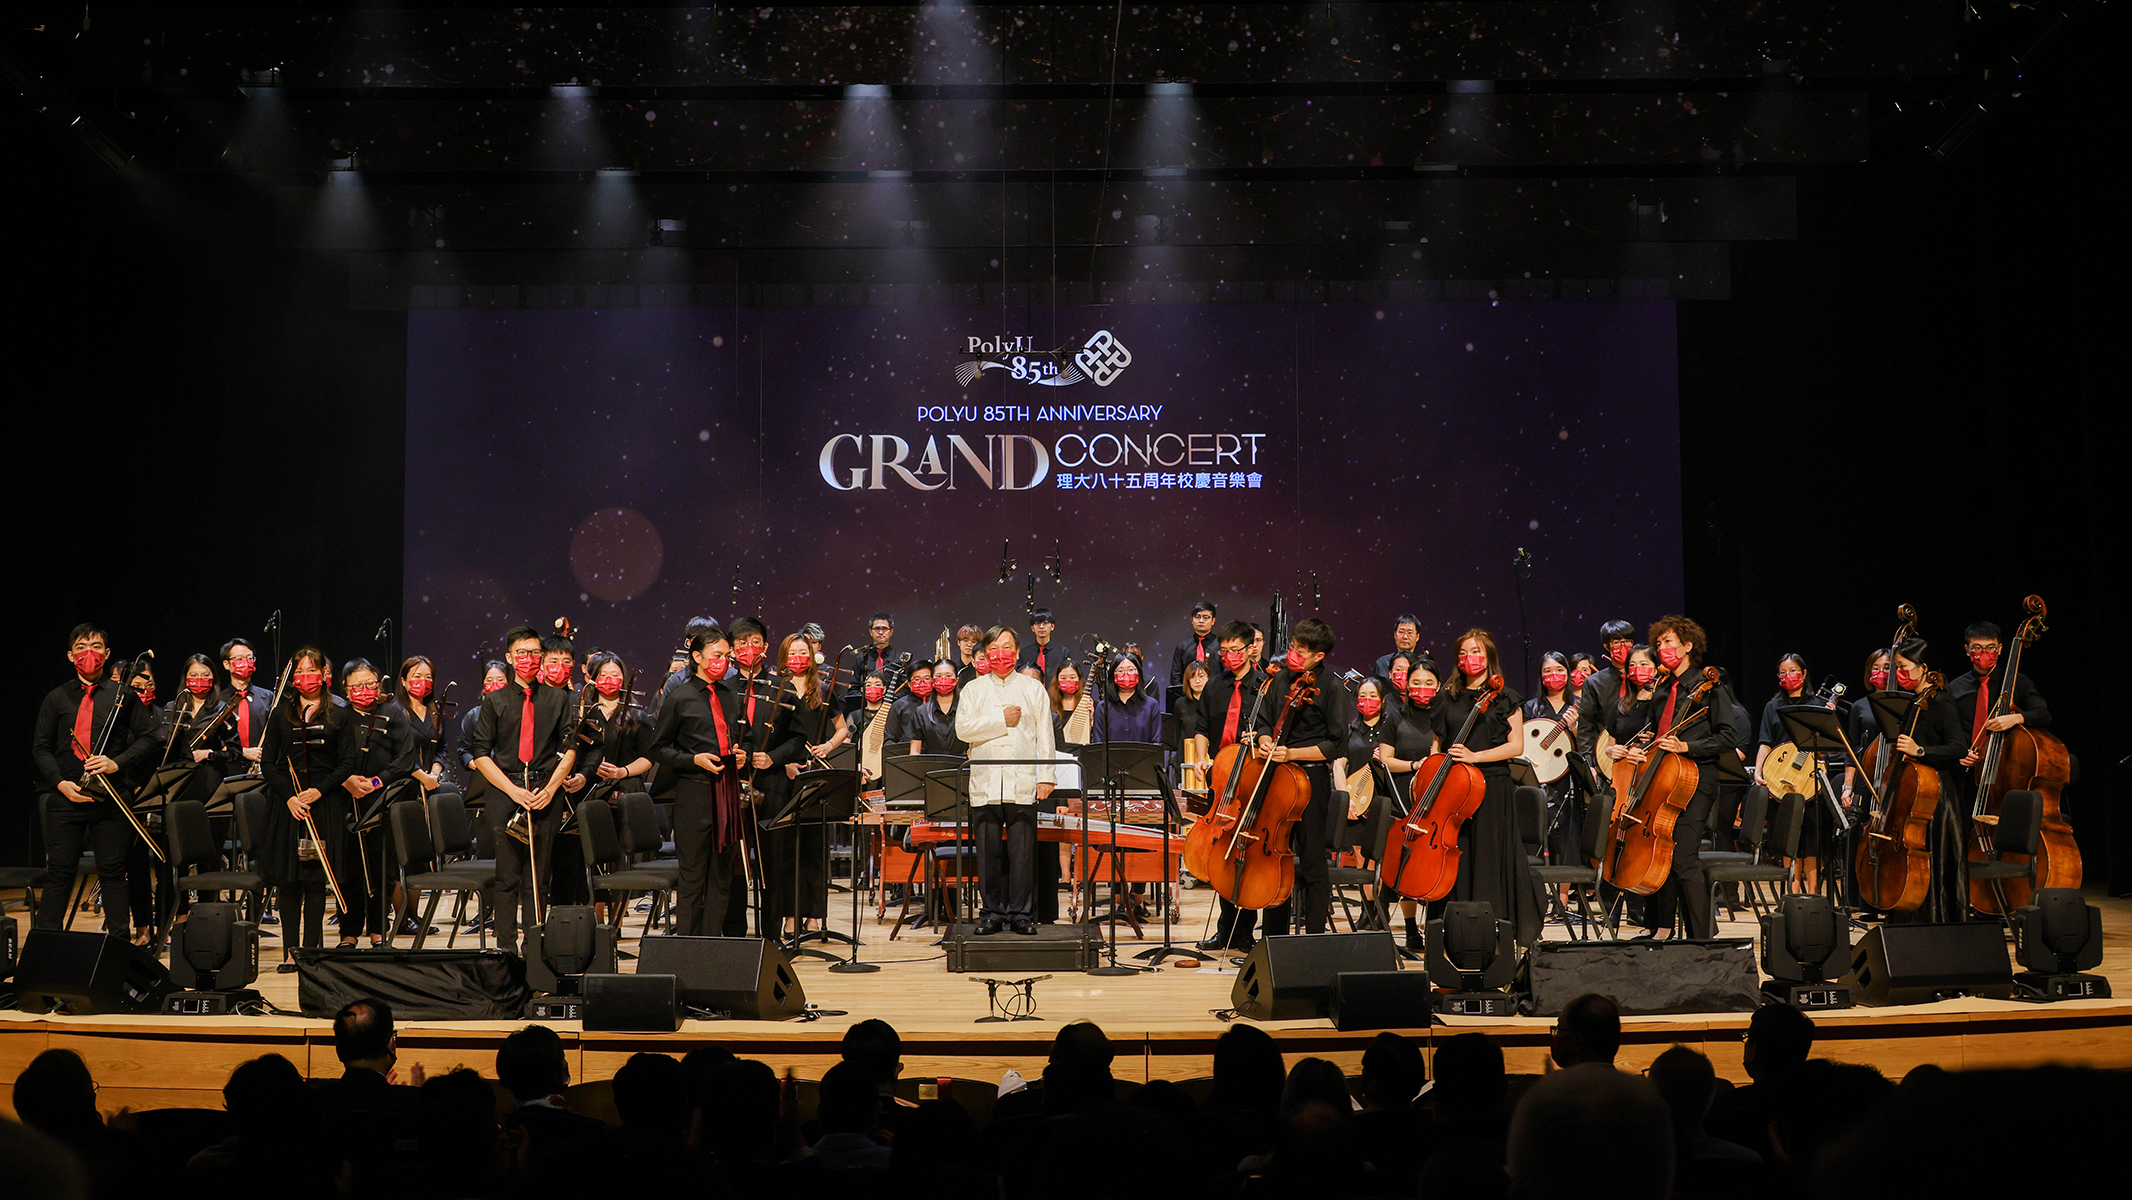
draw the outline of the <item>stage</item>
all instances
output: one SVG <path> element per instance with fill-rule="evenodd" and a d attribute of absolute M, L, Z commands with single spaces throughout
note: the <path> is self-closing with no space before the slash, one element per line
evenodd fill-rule
<path fill-rule="evenodd" d="M 586 1033 L 560 1022 L 575 1082 L 606 1079 L 633 1053 L 648 1050 L 677 1054 L 710 1042 L 815 1079 L 838 1060 L 838 1043 L 847 1026 L 866 1017 L 890 1021 L 904 1038 L 905 1077 L 945 1076 L 994 1082 L 1010 1067 L 1034 1079 L 1059 1025 L 1080 1018 L 1101 1024 L 1117 1047 L 1116 1075 L 1130 1081 L 1207 1076 L 1235 975 L 1234 966 L 1172 967 L 1120 979 L 1058 973 L 1035 985 L 1035 1020 L 988 1025 L 986 987 L 969 975 L 949 974 L 930 930 L 907 931 L 893 940 L 867 909 L 861 958 L 882 968 L 867 974 L 836 974 L 821 960 L 803 959 L 796 966 L 809 1002 L 825 1015 L 787 1022 L 691 1021 L 674 1034 Z M 1975 998 L 1817 1014 L 1816 1056 L 1872 1065 L 1894 1078 L 1925 1062 L 1951 1069 L 2063 1064 L 2132 1069 L 2132 901 L 2089 896 L 2104 914 L 2106 954 L 2099 972 L 2112 980 L 2120 998 L 2042 1005 Z M 235 1065 L 263 1053 L 281 1053 L 312 1077 L 338 1075 L 329 1021 L 291 1017 L 38 1016 L 0 1011 L 0 1081 L 9 1081 L 41 1050 L 60 1046 L 82 1053 L 98 1083 L 101 1108 L 220 1107 L 220 1088 Z M 1638 1069 L 1674 1043 L 1692 1046 L 1709 1055 L 1720 1075 L 1744 1083 L 1740 1048 L 1747 1012 L 1626 1018 L 1620 1065 Z M 493 1076 L 495 1047 L 517 1022 L 415 1022 L 400 1028 L 401 1071 L 419 1062 L 431 1074 L 464 1065 Z M 1402 1031 L 1424 1042 L 1477 1029 L 1503 1046 L 1509 1072 L 1531 1074 L 1545 1071 L 1550 1018 L 1444 1018 L 1433 1028 Z M 1328 1058 L 1353 1074 L 1374 1032 L 1341 1033 L 1321 1020 L 1265 1022 L 1292 1064 L 1306 1055 Z M 296 976 L 271 973 L 280 941 L 270 935 L 261 950 L 269 969 L 256 986 L 276 1006 L 295 1009 Z M 1179 944 L 1200 938 L 1213 893 L 1184 891 Z M 1120 940 L 1120 961 L 1160 941 L 1158 924 L 1150 941 Z M 1751 937 L 1749 920 L 1725 921 L 1720 936 Z M 850 928 L 849 897 L 843 896 L 833 927 Z M 642 914 L 631 914 L 629 933 L 641 928 Z"/>

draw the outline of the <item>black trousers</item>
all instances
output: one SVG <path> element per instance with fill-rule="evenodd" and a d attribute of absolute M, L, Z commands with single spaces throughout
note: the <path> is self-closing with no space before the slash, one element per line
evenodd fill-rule
<path fill-rule="evenodd" d="M 1717 766 L 1713 763 L 1698 764 L 1699 780 L 1695 792 L 1675 824 L 1671 873 L 1664 884 L 1646 900 L 1645 926 L 1652 929 L 1671 929 L 1677 910 L 1684 915 L 1686 938 L 1705 939 L 1715 936 L 1715 923 L 1700 853 L 1700 843 L 1708 829 L 1717 791 Z"/>
<path fill-rule="evenodd" d="M 1295 882 L 1289 901 L 1263 910 L 1263 925 L 1265 936 L 1281 936 L 1291 932 L 1292 910 L 1300 905 L 1305 933 L 1325 933 L 1330 920 L 1331 900 L 1329 856 L 1333 845 L 1330 769 L 1326 763 L 1302 763 L 1312 785 L 1311 800 L 1292 830 L 1292 845 L 1295 850 Z M 1345 814 L 1343 809 L 1337 815 L 1344 824 Z"/>
<path fill-rule="evenodd" d="M 534 844 L 530 856 L 528 846 L 505 833 L 505 825 L 518 806 L 498 796 L 488 807 L 493 816 L 492 825 L 497 880 L 494 890 L 494 929 L 498 947 L 514 953 L 519 949 L 518 934 L 521 915 L 528 924 L 535 923 L 536 906 L 532 875 L 536 877 L 544 890 L 553 875 L 553 852 L 557 829 L 564 814 L 560 800 L 532 814 Z"/>
<path fill-rule="evenodd" d="M 1036 809 L 1032 804 L 1007 804 L 980 805 L 972 809 L 977 866 L 983 899 L 982 918 L 1034 918 L 1036 834 Z"/>
<path fill-rule="evenodd" d="M 137 840 L 129 823 L 113 809 L 109 799 L 88 805 L 62 801 L 64 809 L 47 804 L 47 873 L 33 927 L 53 931 L 63 928 L 75 882 L 79 861 L 85 849 L 93 855 L 99 881 L 107 933 L 122 937 L 130 936 L 128 882 L 126 868 L 130 842 Z"/>
<path fill-rule="evenodd" d="M 710 846 L 715 814 L 713 779 L 683 776 L 677 782 L 672 812 L 673 832 L 679 863 L 676 908 L 676 933 L 685 936 L 734 936 L 727 918 L 731 910 L 739 910 L 744 924 L 745 898 L 735 886 L 741 846 L 737 840 L 717 851 Z"/>
<path fill-rule="evenodd" d="M 276 903 L 279 911 L 285 956 L 297 947 L 318 948 L 323 946 L 323 927 L 328 888 L 323 879 L 278 884 L 275 889 Z"/>

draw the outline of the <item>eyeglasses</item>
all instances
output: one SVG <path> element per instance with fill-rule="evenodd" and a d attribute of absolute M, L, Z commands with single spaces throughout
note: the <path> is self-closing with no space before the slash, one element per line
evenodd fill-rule
<path fill-rule="evenodd" d="M 893 632 L 893 627 L 885 625 L 874 625 L 870 627 L 869 632 L 874 633 L 889 633 Z"/>

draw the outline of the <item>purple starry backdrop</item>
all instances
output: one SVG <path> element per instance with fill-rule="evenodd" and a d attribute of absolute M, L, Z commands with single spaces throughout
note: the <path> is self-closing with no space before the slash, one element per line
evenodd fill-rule
<path fill-rule="evenodd" d="M 944 624 L 1025 624 L 1029 576 L 1070 644 L 1087 634 L 1138 644 L 1165 664 L 1197 597 L 1262 625 L 1277 590 L 1292 621 L 1316 612 L 1337 632 L 1336 665 L 1363 667 L 1389 649 L 1394 617 L 1412 610 L 1440 661 L 1456 633 L 1475 624 L 1494 631 L 1517 689 L 1525 692 L 1512 558 L 1520 547 L 1534 556 L 1524 595 L 1534 652 L 1591 647 L 1600 621 L 1619 615 L 1640 624 L 1679 605 L 1682 575 L 1675 318 L 1671 302 L 1162 305 L 1021 310 L 938 308 L 641 309 L 418 312 L 409 316 L 406 644 L 470 686 L 507 626 L 571 618 L 585 647 L 610 648 L 654 678 L 690 616 L 760 612 L 777 636 L 818 621 L 834 647 L 863 643 L 870 613 L 893 612 L 899 648 L 926 654 Z M 1145 487 L 1125 487 L 1127 467 L 1059 463 L 1029 490 L 989 489 L 947 441 L 952 433 L 997 466 L 991 435 L 1026 435 L 1047 448 L 1101 435 L 1257 434 L 1257 461 L 1221 465 L 1245 487 L 1178 486 L 1214 465 L 1128 464 Z M 971 338 L 1020 337 L 1070 354 L 1106 328 L 1133 356 L 1111 385 L 1032 386 L 990 369 L 965 388 L 954 374 Z M 843 434 L 830 462 L 840 483 L 872 462 L 873 435 L 903 439 L 914 478 L 955 484 L 924 492 L 884 469 L 882 489 L 836 490 L 822 477 L 822 448 Z M 1047 405 L 1161 406 L 1154 421 L 1038 420 Z M 920 420 L 923 407 L 977 407 L 977 420 Z M 983 420 L 986 406 L 1027 407 L 1028 419 Z M 937 475 L 922 457 L 929 437 L 943 457 Z M 1055 541 L 1064 561 L 1060 583 L 1046 569 Z M 1001 584 L 1003 540 L 1016 564 Z M 1021 483 L 1034 459 L 1019 443 Z"/>

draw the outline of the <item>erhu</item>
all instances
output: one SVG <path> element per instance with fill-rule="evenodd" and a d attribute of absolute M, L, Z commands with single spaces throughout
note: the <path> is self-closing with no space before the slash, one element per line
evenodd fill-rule
<path fill-rule="evenodd" d="M 92 778 L 101 785 L 106 797 L 111 800 L 148 847 L 158 862 L 167 862 L 167 857 L 129 802 L 121 796 L 107 773 L 84 777 Z M 102 755 L 107 747 L 126 698 L 123 692 L 115 698 L 102 730 L 96 738 L 94 746 L 83 746 L 78 737 L 72 739 L 74 747 L 84 760 Z M 153 658 L 153 650 L 146 650 L 129 665 L 128 678 L 140 671 L 142 662 Z"/>

